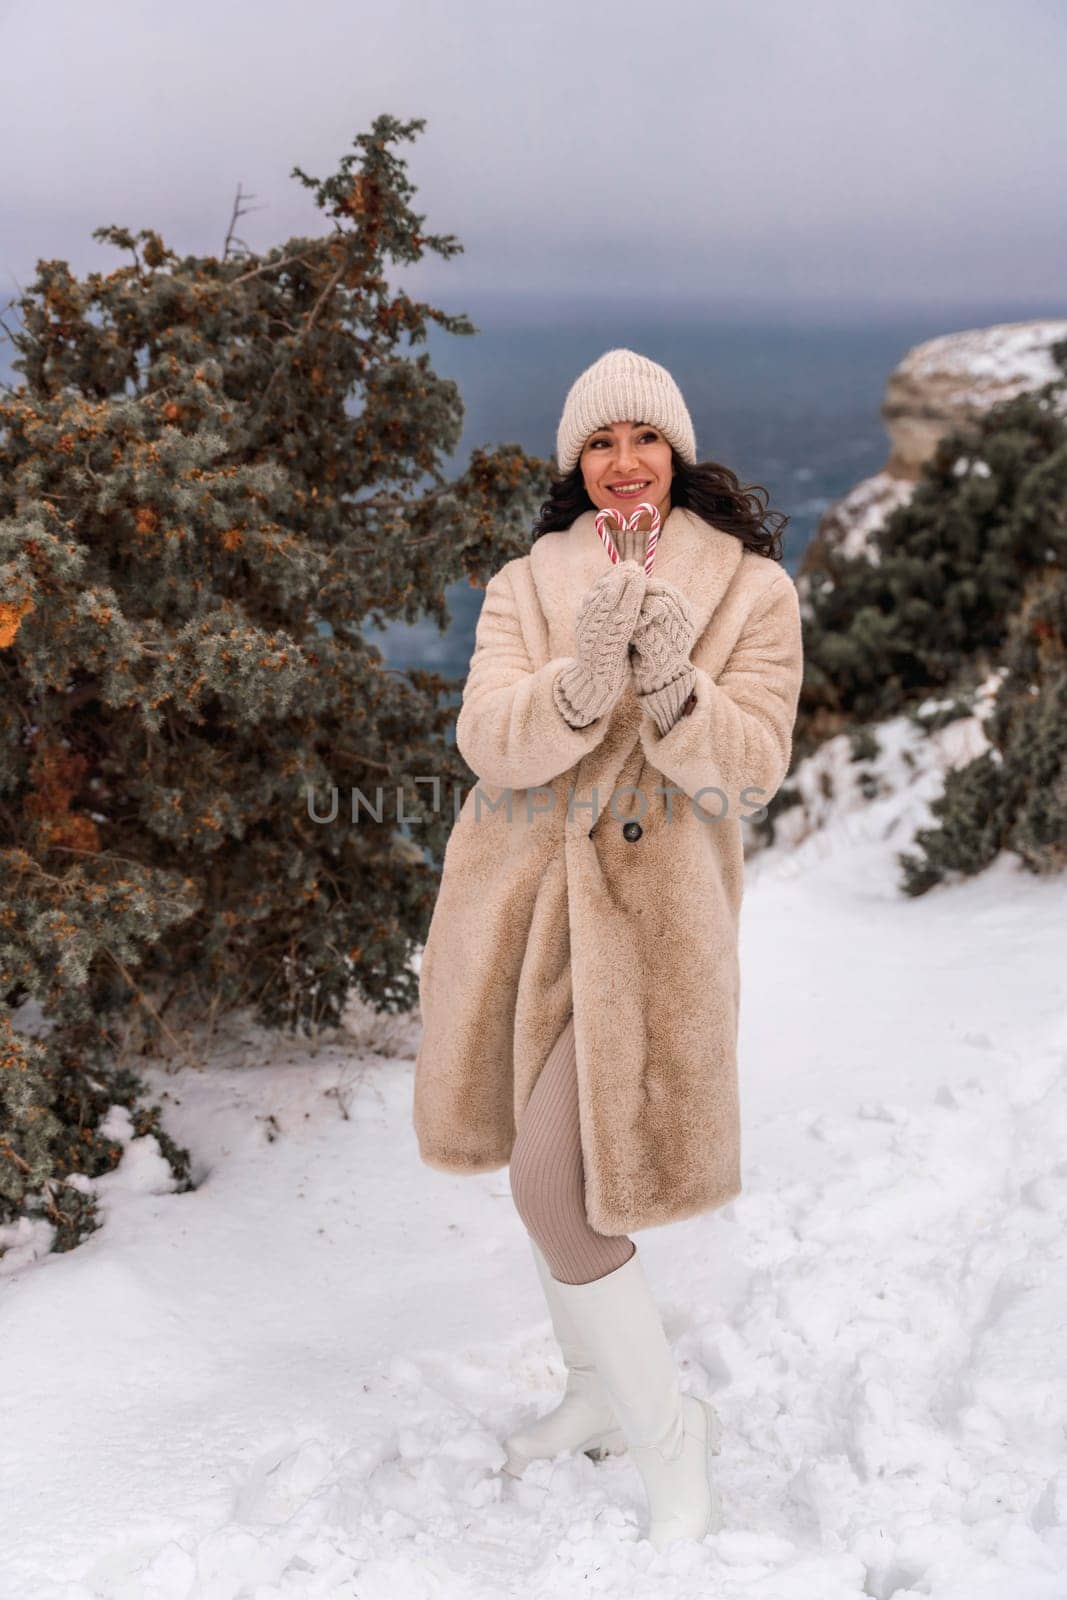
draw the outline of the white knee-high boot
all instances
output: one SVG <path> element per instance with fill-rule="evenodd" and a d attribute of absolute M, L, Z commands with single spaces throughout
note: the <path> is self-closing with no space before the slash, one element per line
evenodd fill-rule
<path fill-rule="evenodd" d="M 532 1460 L 555 1457 L 559 1452 L 586 1453 L 594 1459 L 626 1451 L 626 1442 L 603 1382 L 592 1362 L 557 1291 L 563 1287 L 552 1276 L 549 1264 L 532 1236 L 528 1236 L 553 1326 L 567 1371 L 565 1392 L 557 1407 L 511 1434 L 505 1442 L 508 1459 L 504 1470 L 518 1477 Z"/>
<path fill-rule="evenodd" d="M 555 1289 L 588 1356 L 601 1376 L 645 1488 L 649 1511 L 648 1539 L 659 1549 L 674 1539 L 700 1539 L 722 1527 L 721 1504 L 713 1477 L 712 1457 L 720 1448 L 721 1424 L 711 1402 L 681 1392 L 675 1362 L 643 1270 L 640 1254 L 636 1253 L 617 1270 L 584 1285 L 555 1284 Z"/>

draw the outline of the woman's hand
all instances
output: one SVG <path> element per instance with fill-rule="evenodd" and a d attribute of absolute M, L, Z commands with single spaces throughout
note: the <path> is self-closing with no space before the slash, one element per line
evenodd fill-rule
<path fill-rule="evenodd" d="M 629 670 L 629 646 L 649 580 L 636 561 L 620 561 L 596 582 L 579 603 L 576 625 L 576 659 L 557 674 L 553 692 L 558 709 L 570 726 L 582 727 L 596 720 L 614 705 L 626 683 Z"/>
<path fill-rule="evenodd" d="M 666 580 L 654 577 L 647 578 L 645 593 L 634 629 L 630 649 L 636 690 L 639 700 L 655 719 L 663 734 L 673 725 L 695 682 L 696 670 L 689 658 L 695 635 L 695 618 L 689 602 L 679 589 Z"/>

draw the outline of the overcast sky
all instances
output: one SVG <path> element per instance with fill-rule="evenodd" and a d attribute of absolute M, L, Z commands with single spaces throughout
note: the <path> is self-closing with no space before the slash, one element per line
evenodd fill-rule
<path fill-rule="evenodd" d="M 1067 2 L 1058 0 L 710 0 L 533 0 L 518 6 L 508 0 L 255 0 L 0 2 L 0 304 L 31 279 L 37 257 L 63 256 L 78 271 L 113 268 L 126 258 L 90 239 L 96 225 L 154 226 L 180 252 L 221 252 L 238 182 L 255 198 L 238 231 L 254 250 L 325 226 L 291 166 L 325 178 L 379 111 L 428 120 L 414 143 L 401 145 L 428 230 L 459 235 L 465 253 L 394 278 L 458 311 L 491 294 L 620 296 L 662 309 L 678 298 L 716 313 L 792 305 L 849 308 L 1020 303 L 1030 315 L 1067 313 Z"/>

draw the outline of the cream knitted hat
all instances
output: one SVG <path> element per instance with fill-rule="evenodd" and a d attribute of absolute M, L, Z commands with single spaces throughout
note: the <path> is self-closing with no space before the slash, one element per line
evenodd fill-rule
<path fill-rule="evenodd" d="M 557 433 L 557 460 L 561 473 L 568 473 L 578 461 L 584 442 L 592 432 L 617 421 L 642 421 L 657 426 L 687 464 L 696 465 L 696 446 L 693 425 L 679 387 L 666 368 L 627 348 L 610 349 L 578 376 L 567 394 Z"/>

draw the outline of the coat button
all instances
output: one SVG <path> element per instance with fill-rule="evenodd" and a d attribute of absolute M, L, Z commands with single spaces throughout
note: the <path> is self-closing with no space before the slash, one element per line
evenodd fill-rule
<path fill-rule="evenodd" d="M 642 836 L 643 830 L 639 822 L 631 819 L 624 824 L 622 831 L 625 838 L 629 841 L 634 841 L 638 839 Z"/>

